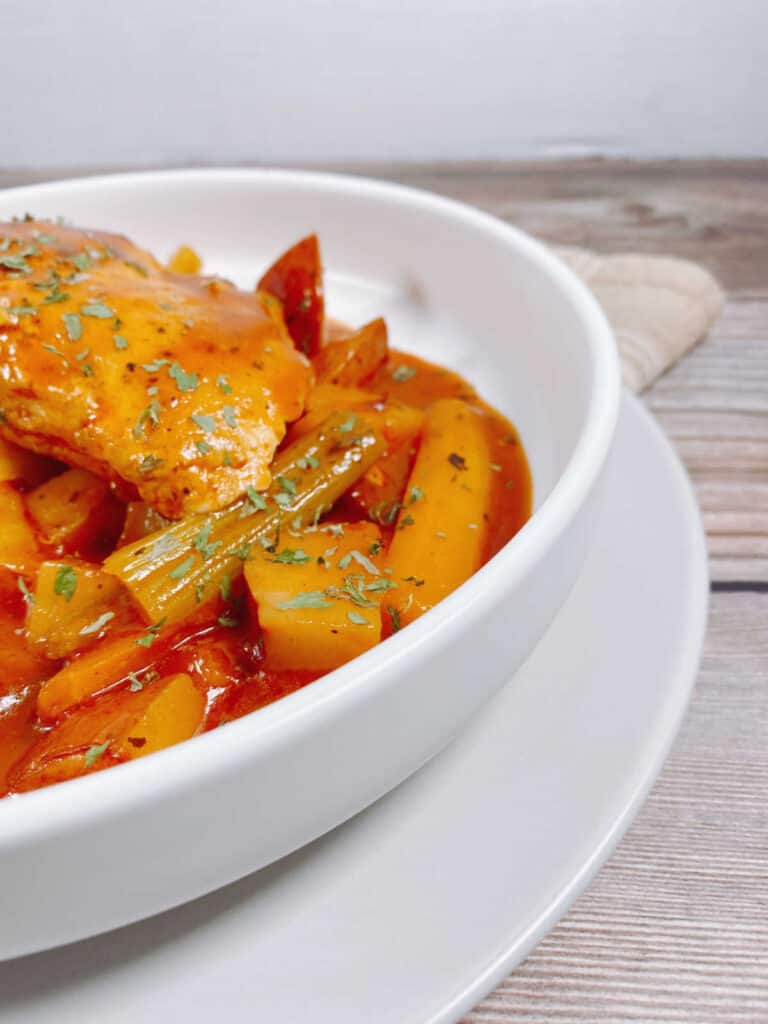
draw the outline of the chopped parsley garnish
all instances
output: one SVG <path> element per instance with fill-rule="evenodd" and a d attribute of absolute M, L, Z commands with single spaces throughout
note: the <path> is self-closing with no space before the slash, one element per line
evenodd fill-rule
<path fill-rule="evenodd" d="M 373 556 L 380 554 L 382 550 L 382 543 L 378 540 L 374 540 L 371 544 L 368 549 L 368 554 Z"/>
<path fill-rule="evenodd" d="M 94 745 L 88 748 L 85 755 L 85 768 L 90 769 L 100 758 L 106 751 L 110 744 L 111 740 L 107 740 L 102 744 L 98 745 Z"/>
<path fill-rule="evenodd" d="M 283 508 L 291 504 L 291 496 L 287 493 L 281 492 L 274 495 L 274 501 Z"/>
<path fill-rule="evenodd" d="M 381 501 L 370 509 L 369 516 L 371 520 L 385 526 L 391 526 L 395 520 L 401 507 L 401 503 L 397 501 Z"/>
<path fill-rule="evenodd" d="M 190 374 L 184 371 L 178 362 L 174 362 L 169 368 L 168 372 L 171 377 L 176 383 L 177 387 L 180 392 L 190 392 L 196 390 L 200 381 L 195 373 Z"/>
<path fill-rule="evenodd" d="M 148 419 L 156 428 L 160 421 L 160 415 L 163 409 L 159 401 L 153 400 L 141 413 L 139 417 L 136 421 L 136 425 L 133 429 L 133 435 L 137 441 L 141 440 L 141 436 L 144 431 L 144 425 Z"/>
<path fill-rule="evenodd" d="M 397 584 L 392 580 L 382 576 L 364 585 L 363 590 L 370 592 L 384 592 L 388 590 L 397 588 Z"/>
<path fill-rule="evenodd" d="M 165 617 L 147 628 L 144 635 L 136 639 L 135 644 L 149 649 L 152 645 L 157 635 L 164 625 L 166 621 Z"/>
<path fill-rule="evenodd" d="M 23 304 L 21 305 L 12 307 L 8 310 L 12 314 L 20 317 L 31 316 L 37 314 L 37 308 L 31 305 Z"/>
<path fill-rule="evenodd" d="M 67 602 L 70 602 L 75 593 L 77 586 L 77 576 L 76 572 L 71 566 L 65 565 L 60 565 L 57 570 L 56 576 L 54 582 L 54 594 L 64 597 Z"/>
<path fill-rule="evenodd" d="M 80 317 L 77 313 L 64 313 L 62 317 L 69 339 L 74 342 L 78 341 L 82 334 L 82 323 Z"/>
<path fill-rule="evenodd" d="M 408 492 L 408 503 L 412 504 L 424 498 L 425 493 L 419 486 L 412 486 Z"/>
<path fill-rule="evenodd" d="M 222 407 L 222 414 L 224 419 L 228 426 L 234 429 L 237 425 L 236 411 L 232 406 L 226 405 Z"/>
<path fill-rule="evenodd" d="M 57 290 L 61 283 L 61 276 L 55 268 L 51 268 L 47 277 L 44 280 L 33 283 L 33 287 L 39 290 Z"/>
<path fill-rule="evenodd" d="M 244 543 L 237 548 L 232 550 L 232 554 L 240 560 L 244 562 L 249 559 L 252 546 L 252 543 Z M 259 538 L 260 541 L 265 538 Z"/>
<path fill-rule="evenodd" d="M 43 299 L 43 304 L 55 304 L 67 301 L 71 296 L 67 293 L 61 291 L 56 285 Z"/>
<path fill-rule="evenodd" d="M 406 382 L 418 373 L 415 368 L 403 364 L 398 366 L 391 371 L 391 375 L 392 379 L 398 382 Z"/>
<path fill-rule="evenodd" d="M 326 595 L 324 591 L 310 591 L 301 593 L 290 599 L 277 605 L 278 610 L 284 610 L 308 608 L 312 608 L 319 609 L 331 607 L 333 603 L 326 600 Z"/>
<path fill-rule="evenodd" d="M 100 319 L 112 319 L 115 315 L 113 310 L 105 304 L 100 302 L 96 302 L 81 306 L 80 313 L 85 316 Z"/>
<path fill-rule="evenodd" d="M 350 622 L 356 625 L 362 625 L 366 626 L 369 625 L 368 620 L 358 613 L 354 611 L 347 611 L 347 617 Z"/>
<path fill-rule="evenodd" d="M 398 632 L 402 628 L 399 609 L 390 606 L 386 606 L 386 610 L 390 619 L 391 628 L 393 633 Z"/>
<path fill-rule="evenodd" d="M 85 364 L 82 368 L 83 375 L 87 377 L 92 377 L 94 373 L 94 370 L 91 364 Z"/>
<path fill-rule="evenodd" d="M 228 395 L 233 391 L 226 375 L 220 374 L 216 380 L 216 385 L 223 394 Z"/>
<path fill-rule="evenodd" d="M 17 585 L 27 604 L 30 606 L 34 605 L 35 598 L 34 594 L 29 589 L 23 577 L 19 576 L 17 579 Z"/>
<path fill-rule="evenodd" d="M 400 521 L 397 526 L 397 530 L 401 530 L 406 528 L 409 526 L 414 525 L 414 519 L 410 514 L 406 514 Z"/>
<path fill-rule="evenodd" d="M 142 368 L 149 373 L 156 373 L 170 362 L 165 359 L 159 359 L 149 363 L 141 364 Z"/>
<path fill-rule="evenodd" d="M 295 496 L 297 491 L 296 484 L 294 481 L 287 477 L 279 475 L 278 474 L 277 481 L 282 491 L 291 496 Z"/>
<path fill-rule="evenodd" d="M 212 447 L 208 443 L 203 440 L 196 440 L 195 445 L 200 454 L 205 455 L 212 451 Z"/>
<path fill-rule="evenodd" d="M 240 620 L 237 618 L 227 614 L 222 614 L 217 620 L 219 625 L 226 628 L 234 628 L 240 625 Z"/>
<path fill-rule="evenodd" d="M 192 567 L 195 561 L 195 555 L 191 555 L 172 569 L 168 574 L 169 577 L 175 580 L 181 580 L 189 571 Z"/>
<path fill-rule="evenodd" d="M 218 548 L 221 546 L 222 541 L 215 541 L 211 543 L 209 539 L 212 528 L 212 523 L 207 523 L 198 533 L 193 540 L 193 546 L 201 555 L 204 561 L 213 556 Z"/>
<path fill-rule="evenodd" d="M 348 419 L 338 426 L 338 431 L 346 433 L 351 432 L 355 425 L 357 421 L 357 417 L 355 415 L 351 415 Z"/>
<path fill-rule="evenodd" d="M 151 473 L 161 465 L 163 461 L 153 454 L 149 454 L 144 457 L 139 465 L 139 471 L 144 474 Z"/>
<path fill-rule="evenodd" d="M 223 601 L 228 601 L 231 599 L 232 593 L 231 581 L 229 575 L 225 573 L 220 582 L 220 593 Z"/>
<path fill-rule="evenodd" d="M 86 251 L 73 257 L 71 261 L 79 271 L 84 272 L 92 266 L 92 261 Z"/>
<path fill-rule="evenodd" d="M 251 484 L 246 487 L 246 493 L 249 503 L 252 505 L 254 509 L 262 511 L 266 509 L 267 505 L 265 497 L 255 489 Z"/>
<path fill-rule="evenodd" d="M 129 344 L 127 339 L 123 335 L 115 333 L 113 337 L 114 344 L 116 349 L 120 350 L 124 350 L 128 348 Z"/>
<path fill-rule="evenodd" d="M 189 418 L 197 426 L 208 433 L 213 433 L 216 429 L 216 424 L 213 416 L 205 414 L 192 414 Z"/>
<path fill-rule="evenodd" d="M 327 591 L 329 595 L 341 599 L 345 598 L 350 600 L 354 604 L 360 607 L 376 607 L 376 603 L 367 598 L 363 592 L 364 586 L 363 578 L 359 576 L 348 576 L 344 578 L 344 583 L 341 588 L 329 587 Z"/>
<path fill-rule="evenodd" d="M 68 367 L 69 361 L 65 355 L 55 346 L 51 344 L 43 344 L 42 347 L 45 350 L 55 355 L 63 361 Z"/>
<path fill-rule="evenodd" d="M 9 255 L 0 257 L 0 265 L 6 269 L 18 271 L 25 274 L 29 274 L 31 270 L 23 255 L 19 255 Z"/>
<path fill-rule="evenodd" d="M 354 549 L 349 552 L 347 557 L 353 559 L 367 572 L 372 575 L 376 576 L 380 576 L 380 570 L 371 562 L 369 558 L 357 549 Z"/>
<path fill-rule="evenodd" d="M 313 559 L 307 554 L 301 549 L 291 550 L 293 549 L 284 549 L 276 554 L 268 561 L 290 565 L 305 564 Z"/>
<path fill-rule="evenodd" d="M 315 469 L 319 468 L 320 464 L 320 460 L 312 456 L 308 455 L 307 456 L 298 458 L 296 461 L 296 465 L 302 470 L 306 470 L 310 468 Z"/>

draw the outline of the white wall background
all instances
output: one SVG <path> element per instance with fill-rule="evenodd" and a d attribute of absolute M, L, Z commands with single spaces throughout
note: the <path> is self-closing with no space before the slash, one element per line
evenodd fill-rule
<path fill-rule="evenodd" d="M 217 0 L 0 0 L 0 36 L 3 56 L 0 113 L 0 165 L 7 167 L 172 163 L 186 162 L 468 159 L 586 155 L 675 156 L 768 156 L 768 0 Z"/>

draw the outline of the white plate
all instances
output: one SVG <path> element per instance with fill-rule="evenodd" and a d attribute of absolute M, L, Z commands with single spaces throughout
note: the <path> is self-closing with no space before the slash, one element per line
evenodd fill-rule
<path fill-rule="evenodd" d="M 696 503 L 679 463 L 655 424 L 635 400 L 626 395 L 608 475 L 603 517 L 582 575 L 557 620 L 526 665 L 452 746 L 411 779 L 356 818 L 292 856 L 211 896 L 143 923 L 68 947 L 0 965 L 1 1020 L 30 1024 L 92 1024 L 164 1020 L 333 1024 L 454 1022 L 499 982 L 557 920 L 605 860 L 635 814 L 659 770 L 681 719 L 695 675 L 705 626 L 707 591 L 705 550 Z M 152 838 L 146 837 L 146 857 L 152 857 Z"/>

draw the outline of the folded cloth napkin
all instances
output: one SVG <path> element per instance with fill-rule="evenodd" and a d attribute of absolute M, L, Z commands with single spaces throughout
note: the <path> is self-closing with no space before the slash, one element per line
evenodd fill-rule
<path fill-rule="evenodd" d="M 634 254 L 603 256 L 581 248 L 555 247 L 554 251 L 590 288 L 600 303 L 615 333 L 620 353 L 624 383 L 635 392 L 642 391 L 702 338 L 719 316 L 724 300 L 723 292 L 714 277 L 702 267 L 682 259 Z"/>

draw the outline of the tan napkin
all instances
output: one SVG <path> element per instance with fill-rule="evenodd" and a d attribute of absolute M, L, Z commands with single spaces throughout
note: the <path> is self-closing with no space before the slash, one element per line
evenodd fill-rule
<path fill-rule="evenodd" d="M 624 383 L 633 391 L 642 391 L 702 338 L 719 316 L 724 300 L 723 292 L 714 277 L 702 267 L 682 259 L 634 254 L 604 256 L 579 248 L 555 247 L 554 251 L 590 288 L 600 303 L 616 335 L 621 359 Z"/>

